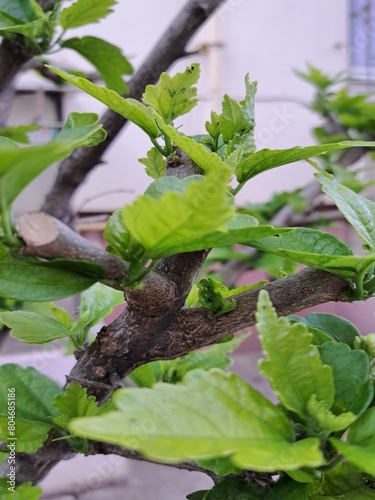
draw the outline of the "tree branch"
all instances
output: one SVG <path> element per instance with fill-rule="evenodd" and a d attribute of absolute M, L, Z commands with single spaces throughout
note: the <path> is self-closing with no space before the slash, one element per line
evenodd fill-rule
<path fill-rule="evenodd" d="M 162 72 L 167 70 L 174 62 L 186 54 L 186 47 L 191 38 L 218 7 L 222 4 L 225 0 L 189 0 L 167 29 L 144 62 L 134 75 L 129 82 L 129 96 L 139 100 L 146 86 L 156 82 Z M 102 156 L 128 120 L 111 110 L 107 110 L 100 120 L 107 133 L 107 140 L 92 148 L 81 148 L 77 150 L 68 158 L 61 163 L 56 181 L 44 204 L 43 210 L 68 224 L 71 220 L 70 199 L 77 188 L 84 180 L 87 174 L 99 163 Z"/>
<path fill-rule="evenodd" d="M 216 318 L 212 316 L 211 312 L 203 308 L 183 309 L 172 319 L 167 315 L 158 319 L 138 316 L 128 309 L 114 322 L 100 331 L 96 340 L 80 358 L 72 371 L 72 376 L 84 380 L 109 384 L 114 372 L 121 380 L 137 367 L 147 362 L 163 359 L 172 359 L 213 343 L 228 333 L 233 333 L 255 324 L 255 314 L 259 290 L 263 288 L 267 290 L 276 309 L 280 315 L 287 315 L 312 306 L 330 301 L 347 301 L 347 284 L 343 278 L 320 270 L 306 268 L 298 273 L 236 296 L 237 307 L 234 311 Z M 102 402 L 108 395 L 108 391 L 104 391 L 93 386 L 91 392 Z"/>
<path fill-rule="evenodd" d="M 17 222 L 17 229 L 24 241 L 26 245 L 21 252 L 30 255 L 47 259 L 62 258 L 86 260 L 94 262 L 102 266 L 104 270 L 106 279 L 119 282 L 125 279 L 128 268 L 128 264 L 115 255 L 107 252 L 93 245 L 87 240 L 71 229 L 60 221 L 42 212 L 29 212 L 20 216 Z"/>
<path fill-rule="evenodd" d="M 160 359 L 171 359 L 185 354 L 195 349 L 211 344 L 225 334 L 254 325 L 257 299 L 260 288 L 236 295 L 237 309 L 217 318 L 213 317 L 210 312 L 202 308 L 183 310 L 168 324 L 167 320 L 152 321 L 148 318 L 143 319 L 136 316 L 128 308 L 115 322 L 101 330 L 96 340 L 78 361 L 72 372 L 72 376 L 85 380 L 93 393 L 102 401 L 111 390 L 95 387 L 95 382 L 111 384 L 111 374 L 122 378 L 138 366 L 150 361 Z M 308 307 L 329 301 L 346 301 L 346 282 L 341 278 L 323 271 L 307 268 L 295 274 L 262 287 L 269 292 L 272 301 L 280 315 L 287 315 Z M 17 481 L 32 481 L 35 485 L 59 461 L 70 457 L 72 452 L 66 448 L 62 441 L 51 442 L 51 439 L 33 455 L 21 454 L 21 460 L 17 460 Z M 94 445 L 94 449 L 98 454 L 103 446 L 102 452 L 115 452 L 109 445 Z M 120 455 L 135 458 L 129 450 L 123 450 Z M 6 461 L 0 467 L 0 473 L 6 474 Z"/>

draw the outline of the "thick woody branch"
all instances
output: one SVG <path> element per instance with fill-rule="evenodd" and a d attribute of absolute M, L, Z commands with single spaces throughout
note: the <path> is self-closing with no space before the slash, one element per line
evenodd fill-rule
<path fill-rule="evenodd" d="M 46 259 L 63 258 L 92 261 L 103 267 L 106 279 L 110 280 L 121 281 L 125 278 L 128 266 L 126 263 L 116 256 L 105 251 L 93 245 L 87 240 L 71 229 L 60 221 L 45 213 L 41 212 L 29 212 L 20 216 L 17 222 L 17 229 L 24 240 L 25 246 L 22 250 L 23 253 Z"/>
<path fill-rule="evenodd" d="M 186 47 L 191 38 L 218 7 L 222 4 L 225 0 L 189 0 L 168 28 L 142 65 L 133 76 L 129 83 L 129 96 L 136 99 L 140 99 L 146 86 L 156 82 L 162 72 L 167 70 L 174 62 L 186 54 Z M 100 159 L 127 122 L 124 118 L 111 110 L 107 110 L 100 120 L 107 133 L 107 140 L 92 148 L 81 148 L 76 151 L 68 158 L 61 163 L 56 181 L 44 204 L 44 211 L 67 223 L 71 221 L 70 199 L 77 188 L 84 180 L 87 174 L 99 163 Z"/>
<path fill-rule="evenodd" d="M 155 360 L 176 358 L 194 350 L 211 344 L 229 332 L 233 333 L 247 327 L 254 325 L 257 299 L 260 288 L 236 296 L 237 306 L 234 311 L 216 318 L 207 310 L 202 308 L 184 309 L 172 320 L 168 314 L 158 318 L 142 317 L 135 315 L 128 309 L 114 322 L 100 332 L 96 340 L 81 357 L 72 371 L 72 376 L 82 380 L 104 383 L 111 385 L 115 377 L 121 379 L 141 364 Z M 268 291 L 278 314 L 285 315 L 328 301 L 346 301 L 347 282 L 340 277 L 323 271 L 307 268 L 295 274 L 262 287 Z M 106 391 L 93 387 L 91 392 L 101 400 L 107 397 Z"/>
<path fill-rule="evenodd" d="M 97 395 L 99 399 L 104 399 L 108 394 L 116 379 L 118 380 L 140 365 L 153 360 L 162 359 L 171 359 L 185 354 L 195 349 L 211 344 L 228 332 L 233 332 L 254 325 L 256 306 L 259 288 L 236 296 L 237 308 L 233 311 L 215 319 L 209 311 L 200 308 L 181 311 L 174 320 L 169 322 L 165 317 L 156 322 L 148 318 L 142 321 L 127 310 L 114 322 L 106 328 L 102 329 L 96 340 L 78 361 L 71 375 L 85 381 L 91 392 Z M 346 292 L 347 285 L 343 279 L 323 271 L 307 268 L 293 275 L 261 287 L 267 290 L 276 309 L 280 315 L 287 315 L 308 307 L 329 301 L 347 301 Z M 17 463 L 17 478 L 21 481 L 38 482 L 60 460 L 69 458 L 70 452 L 64 448 L 60 448 L 61 440 L 54 443 L 49 442 L 33 455 L 22 455 L 22 460 Z M 93 445 L 97 453 L 115 452 L 130 458 L 139 458 L 127 450 L 112 449 L 105 445 Z M 106 382 L 108 389 L 94 387 L 96 382 Z M 1 465 L 0 472 L 4 472 L 5 465 Z"/>

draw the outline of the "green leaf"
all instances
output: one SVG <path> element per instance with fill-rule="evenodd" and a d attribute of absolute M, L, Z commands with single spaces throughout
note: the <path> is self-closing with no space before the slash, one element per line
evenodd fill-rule
<path fill-rule="evenodd" d="M 87 389 L 80 386 L 79 384 L 74 383 L 65 388 L 64 393 L 56 396 L 53 402 L 53 406 L 55 407 L 59 414 L 52 419 L 54 423 L 61 427 L 66 428 L 68 424 L 73 418 L 87 416 L 96 416 L 98 413 L 98 405 L 94 396 L 87 396 Z"/>
<path fill-rule="evenodd" d="M 62 393 L 62 389 L 54 382 L 32 368 L 23 368 L 14 364 L 5 364 L 0 367 L 0 376 L 2 383 L 2 390 L 0 393 L 0 439 L 5 440 L 10 437 L 16 437 L 16 450 L 20 452 L 31 453 L 35 452 L 43 443 L 47 437 L 48 433 L 52 426 L 51 418 L 57 414 L 52 404 L 53 399 L 56 394 Z M 15 436 L 9 436 L 8 428 L 8 402 L 12 393 L 15 395 Z"/>
<path fill-rule="evenodd" d="M 235 466 L 234 466 L 229 457 L 220 457 L 209 460 L 201 460 L 197 461 L 197 464 L 204 469 L 213 471 L 216 475 L 221 476 L 225 476 L 229 474 L 240 474 L 243 470 Z"/>
<path fill-rule="evenodd" d="M 346 443 L 336 438 L 331 438 L 330 440 L 336 449 L 342 453 L 351 463 L 355 465 L 361 470 L 372 475 L 375 475 L 375 407 L 371 407 L 362 414 L 350 428 L 348 433 Z"/>
<path fill-rule="evenodd" d="M 22 301 L 26 300 L 35 301 L 46 301 L 55 300 L 77 294 L 94 284 L 96 279 L 54 267 L 49 263 L 43 262 L 34 258 L 28 257 L 24 257 L 12 256 L 6 248 L 0 245 L 0 296 L 14 299 Z"/>
<path fill-rule="evenodd" d="M 309 266 L 335 273 L 346 277 L 354 275 L 366 268 L 375 262 L 375 253 L 362 256 L 358 256 L 350 255 L 351 251 L 345 244 L 332 235 L 319 231 L 306 228 L 296 228 L 292 231 L 277 237 L 273 236 L 266 238 L 248 241 L 246 245 L 256 248 L 265 252 L 270 252 L 303 264 Z"/>
<path fill-rule="evenodd" d="M 375 445 L 375 407 L 371 407 L 352 425 L 350 429 L 348 434 L 347 441 L 352 444 L 365 445 Z"/>
<path fill-rule="evenodd" d="M 118 113 L 125 118 L 131 121 L 142 129 L 147 134 L 152 138 L 156 138 L 160 136 L 160 131 L 152 114 L 152 110 L 141 103 L 133 99 L 124 99 L 116 92 L 97 85 L 82 77 L 77 77 L 59 69 L 46 65 L 49 69 L 57 74 L 62 78 L 84 91 Z"/>
<path fill-rule="evenodd" d="M 204 500 L 206 493 L 210 490 L 200 490 L 187 495 L 186 498 L 189 500 Z"/>
<path fill-rule="evenodd" d="M 238 337 L 235 337 L 226 342 L 216 344 L 205 349 L 191 352 L 184 356 L 173 360 L 152 362 L 142 365 L 134 370 L 129 376 L 139 387 L 151 387 L 160 381 L 167 383 L 175 384 L 181 382 L 185 375 L 190 371 L 199 369 L 204 370 L 208 370 L 212 368 L 226 369 L 232 364 L 232 360 L 226 354 L 231 352 L 249 336 L 245 334 Z"/>
<path fill-rule="evenodd" d="M 32 131 L 39 130 L 39 126 L 35 124 L 31 124 L 29 125 L 22 125 L 14 127 L 2 128 L 0 130 L 0 136 L 8 138 L 16 142 L 27 144 L 29 143 L 29 139 L 27 133 Z"/>
<path fill-rule="evenodd" d="M 1 136 L 0 139 L 0 147 L 1 149 L 5 148 L 17 150 L 19 149 L 19 147 L 16 142 L 6 137 Z"/>
<path fill-rule="evenodd" d="M 166 175 L 166 160 L 160 152 L 154 147 L 147 152 L 147 158 L 140 158 L 138 161 L 146 166 L 145 172 L 151 177 L 155 179 L 162 177 Z"/>
<path fill-rule="evenodd" d="M 224 143 L 227 144 L 224 155 L 229 163 L 229 156 L 234 154 L 236 158 L 231 160 L 234 164 L 235 168 L 243 156 L 245 157 L 254 152 L 255 148 L 254 135 L 255 120 L 254 111 L 254 102 L 257 86 L 256 82 L 250 83 L 248 74 L 245 78 L 246 94 L 244 101 L 238 102 L 225 95 L 222 105 L 222 113 L 219 117 L 220 125 L 220 129 Z"/>
<path fill-rule="evenodd" d="M 121 209 L 118 209 L 110 216 L 107 222 L 104 230 L 103 235 L 108 244 L 106 250 L 118 256 L 127 261 L 130 261 L 130 234 L 127 229 L 123 220 L 122 211 Z"/>
<path fill-rule="evenodd" d="M 116 290 L 101 283 L 96 283 L 83 293 L 79 309 L 80 318 L 77 323 L 77 328 L 84 328 L 89 329 L 98 323 L 112 312 L 113 308 L 125 302 L 123 291 Z"/>
<path fill-rule="evenodd" d="M 343 79 L 344 73 L 342 72 L 337 73 L 336 75 L 332 77 L 329 75 L 322 72 L 317 68 L 307 63 L 307 69 L 306 73 L 301 72 L 296 70 L 293 71 L 298 77 L 315 86 L 320 90 L 324 90 L 333 85 L 337 83 Z"/>
<path fill-rule="evenodd" d="M 101 124 L 97 124 L 99 117 L 99 115 L 95 113 L 85 113 L 71 112 L 68 116 L 64 125 L 57 135 L 50 141 L 53 143 L 69 141 L 79 142 L 79 147 L 89 147 L 94 146 L 103 141 L 106 137 L 106 133 Z"/>
<path fill-rule="evenodd" d="M 222 230 L 218 230 L 209 232 L 198 239 L 190 241 L 186 241 L 185 246 L 185 251 L 193 251 L 208 248 L 222 247 L 236 243 L 245 243 L 250 239 L 258 239 L 277 234 L 281 234 L 292 231 L 290 228 L 275 228 L 274 226 L 266 225 L 258 225 L 257 220 L 250 216 L 238 214 L 236 214 L 234 219 L 225 224 Z"/>
<path fill-rule="evenodd" d="M 322 172 L 314 176 L 322 183 L 322 190 L 333 200 L 340 211 L 365 243 L 368 249 L 375 250 L 375 204 L 372 200 L 367 199 L 356 193 L 347 187 L 338 183 L 331 175 Z"/>
<path fill-rule="evenodd" d="M 0 11 L 9 15 L 14 18 L 24 22 L 32 21 L 41 17 L 45 14 L 42 9 L 35 0 L 12 0 L 10 3 L 9 0 L 0 0 Z"/>
<path fill-rule="evenodd" d="M 259 368 L 263 376 L 267 378 L 283 406 L 297 414 L 305 420 L 309 418 L 308 402 L 315 395 L 318 402 L 322 402 L 327 410 L 332 406 L 334 399 L 334 386 L 331 366 L 323 366 L 317 347 L 311 344 L 312 336 L 305 325 L 298 323 L 291 325 L 286 318 L 278 318 L 266 291 L 262 289 L 259 293 L 257 319 L 257 328 L 260 334 L 260 339 L 264 353 L 268 359 L 259 360 Z"/>
<path fill-rule="evenodd" d="M 203 176 L 199 175 L 192 175 L 186 177 L 182 179 L 172 176 L 167 176 L 157 179 L 149 185 L 144 194 L 149 196 L 155 199 L 160 199 L 166 194 L 172 191 L 181 194 L 183 194 L 191 181 L 199 181 L 203 180 Z"/>
<path fill-rule="evenodd" d="M 129 378 L 139 387 L 145 387 L 150 388 L 157 383 L 160 379 L 156 375 L 154 369 L 160 362 L 156 361 L 156 362 L 147 363 L 138 367 L 129 374 Z"/>
<path fill-rule="evenodd" d="M 8 32 L 12 33 L 16 33 L 24 36 L 27 38 L 34 40 L 39 38 L 43 36 L 48 31 L 49 25 L 51 26 L 52 22 L 50 19 L 50 14 L 47 14 L 41 18 L 28 22 L 23 23 L 16 19 L 3 12 L 0 12 L 0 32 L 4 37 Z"/>
<path fill-rule="evenodd" d="M 180 133 L 172 126 L 165 123 L 161 118 L 161 117 L 155 114 L 155 119 L 160 128 L 173 142 L 175 146 L 180 148 L 183 151 L 203 170 L 208 173 L 214 171 L 222 171 L 226 168 L 224 163 L 216 153 L 211 153 L 201 144 L 200 144 L 190 137 L 185 136 Z"/>
<path fill-rule="evenodd" d="M 246 480 L 238 478 L 226 478 L 219 482 L 210 490 L 206 494 L 203 498 L 206 500 L 261 500 L 265 498 L 267 490 L 252 479 Z"/>
<path fill-rule="evenodd" d="M 355 147 L 375 147 L 375 142 L 357 141 L 344 141 L 342 142 L 304 147 L 303 148 L 297 147 L 280 150 L 263 149 L 257 152 L 240 162 L 236 169 L 236 175 L 239 183 L 242 185 L 250 179 L 263 172 L 277 167 L 324 154 L 330 151 L 335 151 Z"/>
<path fill-rule="evenodd" d="M 331 433 L 341 431 L 346 429 L 355 421 L 356 417 L 352 412 L 341 413 L 337 415 L 327 408 L 325 401 L 319 401 L 315 393 L 310 399 L 307 404 L 308 413 L 311 415 L 313 425 L 310 424 L 310 430 L 313 434 L 320 433 L 320 428 L 323 432 L 322 437 L 325 437 Z M 332 410 L 334 410 L 333 406 Z"/>
<path fill-rule="evenodd" d="M 230 456 L 232 461 L 236 466 L 252 470 L 269 471 L 295 469 L 302 466 L 317 466 L 325 462 L 319 447 L 319 440 L 314 438 L 293 442 L 294 436 L 293 429 L 283 412 L 233 373 L 227 374 L 217 370 L 209 372 L 195 370 L 186 376 L 184 385 L 157 384 L 153 389 L 127 389 L 118 391 L 115 395 L 115 403 L 120 410 L 99 418 L 95 417 L 72 420 L 70 430 L 74 433 L 97 440 L 116 443 L 127 448 L 138 450 L 147 457 L 167 462 L 178 462 L 182 460 L 208 459 L 223 456 Z"/>
<path fill-rule="evenodd" d="M 192 236 L 184 241 L 183 246 L 171 247 L 168 252 L 173 253 L 193 251 L 236 243 L 246 242 L 250 238 L 263 238 L 268 235 L 280 234 L 292 230 L 289 228 L 276 228 L 272 226 L 264 225 L 257 225 L 257 221 L 252 217 L 245 215 L 236 215 L 233 219 L 226 224 L 219 230 L 212 231 L 194 238 Z M 139 249 L 133 248 L 133 252 L 131 249 L 135 242 L 132 238 L 121 214 L 123 212 L 119 210 L 114 212 L 108 221 L 103 235 L 109 244 L 107 250 L 118 255 L 125 260 L 130 261 L 132 254 L 136 253 Z M 156 199 L 160 200 L 164 194 L 173 191 L 177 193 L 183 193 L 191 181 L 196 180 L 202 180 L 202 176 L 191 176 L 181 180 L 171 177 L 165 177 L 158 179 L 150 185 L 145 194 L 151 196 Z M 227 257 L 242 257 L 248 261 L 248 256 L 241 254 L 235 254 L 226 252 Z"/>
<path fill-rule="evenodd" d="M 206 233 L 220 228 L 234 216 L 233 206 L 229 204 L 229 198 L 227 192 L 227 184 L 229 180 L 228 169 L 223 169 L 207 175 L 199 181 L 194 180 L 189 183 L 184 193 L 169 192 L 157 200 L 146 195 L 138 197 L 132 205 L 127 205 L 123 210 L 123 219 L 132 237 L 146 249 L 150 257 L 154 259 L 165 256 L 186 251 L 186 242 L 203 237 Z"/>
<path fill-rule="evenodd" d="M 70 330 L 74 323 L 73 319 L 69 313 L 64 309 L 59 307 L 51 302 L 50 307 L 50 309 L 53 315 L 60 324 L 69 330 Z"/>
<path fill-rule="evenodd" d="M 199 301 L 203 307 L 204 307 L 212 311 L 213 316 L 217 317 L 233 310 L 236 308 L 236 301 L 233 299 L 229 299 L 225 300 L 225 296 L 222 292 L 228 291 L 227 287 L 209 277 L 203 279 L 197 284 L 199 291 Z"/>
<path fill-rule="evenodd" d="M 354 325 L 348 320 L 342 317 L 333 314 L 323 313 L 310 313 L 304 318 L 296 316 L 292 316 L 293 320 L 299 321 L 305 324 L 310 328 L 318 330 L 326 334 L 326 341 L 334 340 L 338 342 L 342 342 L 349 345 L 352 348 L 354 344 L 355 338 L 360 336 L 360 333 Z"/>
<path fill-rule="evenodd" d="M 330 440 L 336 449 L 352 463 L 365 472 L 374 476 L 375 472 L 375 462 L 374 458 L 375 454 L 375 446 L 373 442 L 371 446 L 355 445 L 344 442 L 336 438 L 331 438 Z M 363 498 L 375 498 L 374 494 L 373 496 L 365 497 Z M 350 500 L 354 497 L 348 497 Z M 361 498 L 356 496 L 355 498 Z"/>
<path fill-rule="evenodd" d="M 333 371 L 335 390 L 335 401 L 332 409 L 336 413 L 340 413 L 350 411 L 359 416 L 368 407 L 372 400 L 374 393 L 374 388 L 373 383 L 370 379 L 370 363 L 368 355 L 363 350 L 352 350 L 345 344 L 337 344 L 329 342 L 322 345 L 319 349 L 321 358 L 324 364 L 331 366 Z"/>
<path fill-rule="evenodd" d="M 35 178 L 49 166 L 53 163 L 61 160 L 70 155 L 72 151 L 79 147 L 90 143 L 92 136 L 100 134 L 102 141 L 104 137 L 104 133 L 100 124 L 93 124 L 92 122 L 97 120 L 98 116 L 92 113 L 73 113 L 68 116 L 67 121 L 60 133 L 55 136 L 51 141 L 43 145 L 14 149 L 16 148 L 2 148 L 0 162 L 0 198 L 3 206 L 9 206 L 23 189 Z M 89 118 L 90 124 L 86 123 Z"/>
<path fill-rule="evenodd" d="M 47 316 L 35 312 L 17 311 L 0 313 L 0 320 L 11 329 L 11 336 L 25 343 L 37 344 L 41 344 L 69 336 L 69 330 L 59 322 Z"/>
<path fill-rule="evenodd" d="M 367 486 L 363 472 L 359 470 L 351 464 L 347 462 L 343 462 L 336 468 L 324 474 L 324 480 L 319 488 L 319 492 L 323 496 L 313 496 L 312 500 L 326 497 L 345 500 L 370 500 L 375 498 L 375 491 Z"/>
<path fill-rule="evenodd" d="M 306 485 L 295 481 L 288 477 L 284 476 L 276 482 L 275 486 L 271 490 L 264 498 L 266 500 L 282 500 L 286 499 L 291 500 L 308 500 L 309 497 L 307 487 Z"/>
<path fill-rule="evenodd" d="M 128 87 L 121 76 L 131 74 L 133 70 L 132 66 L 122 52 L 120 48 L 102 39 L 90 36 L 85 36 L 81 38 L 71 38 L 64 41 L 61 47 L 71 49 L 77 52 L 95 66 L 106 85 L 110 89 L 122 94 L 128 92 Z"/>
<path fill-rule="evenodd" d="M 171 77 L 168 73 L 162 73 L 157 84 L 147 86 L 143 95 L 143 102 L 149 105 L 164 119 L 166 123 L 172 123 L 174 119 L 189 112 L 198 103 L 197 94 L 197 90 L 194 86 L 198 82 L 200 74 L 200 66 L 197 62 L 190 66 L 182 73 L 178 73 Z"/>
<path fill-rule="evenodd" d="M 113 12 L 112 7 L 118 2 L 115 0 L 77 0 L 76 2 L 61 11 L 59 18 L 60 24 L 64 30 L 75 28 L 92 23 L 96 23 Z"/>
<path fill-rule="evenodd" d="M 39 500 L 42 493 L 42 489 L 38 487 L 32 486 L 30 482 L 26 482 L 16 486 L 11 489 L 7 478 L 3 477 L 4 478 L 0 478 L 0 498 L 3 500 Z"/>

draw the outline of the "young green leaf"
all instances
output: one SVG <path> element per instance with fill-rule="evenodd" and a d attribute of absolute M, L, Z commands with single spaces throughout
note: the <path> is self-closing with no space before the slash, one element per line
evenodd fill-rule
<path fill-rule="evenodd" d="M 43 490 L 39 487 L 32 486 L 30 482 L 25 482 L 21 484 L 14 487 L 10 491 L 10 486 L 8 482 L 9 479 L 3 476 L 0 480 L 0 498 L 3 500 L 39 500 Z"/>
<path fill-rule="evenodd" d="M 189 112 L 197 104 L 198 100 L 196 97 L 197 93 L 197 89 L 194 85 L 198 82 L 200 74 L 200 66 L 197 62 L 190 66 L 182 73 L 178 73 L 171 77 L 168 73 L 162 73 L 160 77 L 159 82 L 155 85 L 148 85 L 143 95 L 143 102 L 149 105 L 164 119 L 166 123 L 172 123 L 174 119 Z"/>
<path fill-rule="evenodd" d="M 0 318 L 3 323 L 11 329 L 11 336 L 25 343 L 38 344 L 47 343 L 51 341 L 69 336 L 69 330 L 59 322 L 47 316 L 34 312 L 18 311 L 0 313 Z"/>
<path fill-rule="evenodd" d="M 151 387 L 160 381 L 167 383 L 175 384 L 181 382 L 186 374 L 193 370 L 209 370 L 213 368 L 226 369 L 232 364 L 232 360 L 226 355 L 232 351 L 246 339 L 249 335 L 245 334 L 238 337 L 235 337 L 226 342 L 216 344 L 208 348 L 202 350 L 191 352 L 184 356 L 168 361 L 159 361 L 148 363 L 137 368 L 130 374 L 130 378 L 140 387 Z"/>
<path fill-rule="evenodd" d="M 56 304 L 52 303 L 50 305 L 50 309 L 53 315 L 58 322 L 63 326 L 69 330 L 73 325 L 74 321 L 70 314 L 65 309 L 58 307 Z"/>
<path fill-rule="evenodd" d="M 87 391 L 88 390 L 75 383 L 69 385 L 65 390 L 63 394 L 58 394 L 53 401 L 53 406 L 55 407 L 59 414 L 52 419 L 55 424 L 61 427 L 66 428 L 71 419 L 78 417 L 91 416 L 96 416 L 98 413 L 98 405 L 94 396 L 88 396 Z"/>
<path fill-rule="evenodd" d="M 225 286 L 209 277 L 203 279 L 197 284 L 199 291 L 199 301 L 202 306 L 210 310 L 215 317 L 216 317 L 229 312 L 236 308 L 236 301 L 233 299 L 227 299 L 228 295 L 225 293 L 229 290 Z"/>
<path fill-rule="evenodd" d="M 97 279 L 61 269 L 46 262 L 30 257 L 22 257 L 14 256 L 4 247 L 0 244 L 0 296 L 11 298 L 22 301 L 26 300 L 37 301 L 46 301 L 55 300 L 77 294 L 94 284 Z"/>
<path fill-rule="evenodd" d="M 0 365 L 0 376 L 2 383 L 2 390 L 0 393 L 0 439 L 5 441 L 10 437 L 16 437 L 16 450 L 20 452 L 31 453 L 35 452 L 44 442 L 52 425 L 51 417 L 56 416 L 57 413 L 52 403 L 54 396 L 63 392 L 61 388 L 54 382 L 31 367 L 26 368 L 13 364 Z M 9 436 L 8 427 L 8 401 L 10 401 L 11 394 L 14 394 L 15 408 L 15 416 L 16 414 L 14 436 Z"/>
<path fill-rule="evenodd" d="M 84 78 L 75 76 L 64 71 L 47 65 L 49 69 L 57 74 L 62 78 L 84 91 L 138 126 L 148 135 L 152 138 L 156 138 L 160 136 L 160 131 L 152 114 L 152 110 L 134 99 L 125 99 L 116 92 L 97 85 Z"/>
<path fill-rule="evenodd" d="M 155 120 L 160 128 L 172 141 L 175 146 L 180 148 L 183 151 L 204 171 L 208 173 L 212 171 L 221 171 L 228 168 L 216 153 L 211 153 L 201 144 L 200 144 L 190 137 L 185 136 L 180 133 L 172 126 L 165 123 L 161 118 L 161 117 L 155 114 Z"/>
<path fill-rule="evenodd" d="M 222 105 L 222 113 L 219 117 L 221 134 L 226 147 L 224 152 L 224 156 L 229 162 L 229 157 L 238 152 L 238 155 L 234 161 L 232 156 L 232 161 L 235 167 L 239 164 L 242 157 L 246 157 L 250 154 L 254 152 L 255 148 L 254 133 L 255 122 L 254 107 L 254 102 L 257 86 L 256 82 L 250 83 L 248 74 L 245 78 L 246 96 L 243 101 L 238 102 L 225 95 Z"/>
<path fill-rule="evenodd" d="M 127 205 L 122 212 L 125 225 L 133 238 L 145 248 L 149 256 L 154 259 L 169 255 L 186 251 L 185 246 L 187 241 L 203 237 L 206 233 L 219 229 L 234 216 L 234 208 L 229 202 L 227 191 L 227 184 L 230 178 L 230 173 L 226 168 L 211 173 L 199 181 L 194 180 L 189 183 L 184 193 L 169 192 L 159 199 L 154 199 L 146 195 L 138 197 L 132 205 Z"/>
<path fill-rule="evenodd" d="M 124 303 L 125 301 L 123 292 L 109 287 L 101 283 L 96 283 L 84 292 L 81 301 L 79 309 L 80 317 L 75 328 L 83 328 L 88 329 L 94 326 L 111 313 L 114 307 Z"/>
<path fill-rule="evenodd" d="M 332 367 L 335 387 L 335 396 L 332 410 L 337 414 L 350 411 L 358 416 L 364 412 L 371 402 L 374 394 L 374 384 L 370 377 L 371 373 L 369 357 L 363 350 L 351 350 L 349 346 L 345 344 L 341 344 L 328 342 L 319 347 L 320 355 L 323 363 Z"/>
<path fill-rule="evenodd" d="M 318 402 L 322 402 L 327 410 L 331 407 L 334 401 L 334 384 L 331 367 L 323 366 L 317 347 L 311 344 L 312 336 L 305 325 L 298 323 L 291 325 L 286 318 L 278 318 L 266 291 L 262 289 L 259 293 L 257 319 L 257 325 L 264 353 L 268 357 L 259 361 L 260 371 L 269 381 L 275 393 L 286 408 L 295 413 L 305 420 L 309 419 L 308 401 L 315 395 Z"/>
<path fill-rule="evenodd" d="M 59 22 L 64 30 L 75 28 L 92 23 L 96 23 L 114 11 L 112 8 L 117 2 L 116 0 L 78 0 L 61 11 L 59 18 Z"/>
<path fill-rule="evenodd" d="M 259 174 L 267 170 L 272 169 L 277 167 L 324 154 L 330 151 L 336 151 L 353 147 L 375 147 L 375 142 L 357 141 L 344 141 L 342 142 L 304 147 L 302 148 L 298 147 L 281 150 L 277 150 L 263 149 L 246 158 L 240 162 L 236 169 L 236 173 L 237 179 L 241 186 L 249 180 Z"/>
<path fill-rule="evenodd" d="M 324 172 L 314 175 L 322 185 L 322 189 L 335 203 L 340 211 L 358 234 L 366 244 L 367 248 L 371 250 L 375 250 L 375 204 L 372 200 L 367 199 L 356 193 L 347 187 L 338 183 L 332 176 Z"/>
<path fill-rule="evenodd" d="M 146 166 L 145 172 L 152 178 L 157 179 L 166 175 L 166 160 L 160 152 L 154 147 L 147 152 L 147 158 L 140 158 L 138 161 Z"/>
<path fill-rule="evenodd" d="M 119 410 L 100 417 L 76 419 L 72 421 L 69 427 L 72 433 L 97 440 L 119 444 L 127 448 L 138 450 L 149 458 L 172 463 L 187 459 L 206 459 L 223 456 L 230 456 L 233 463 L 239 467 L 260 471 L 286 470 L 306 466 L 315 467 L 325 462 L 319 447 L 319 440 L 311 437 L 294 443 L 294 432 L 288 420 L 283 412 L 233 373 L 226 374 L 218 370 L 207 372 L 196 370 L 187 375 L 183 385 L 157 384 L 153 389 L 127 389 L 118 391 L 115 395 L 115 403 Z M 147 425 L 152 420 L 153 426 Z"/>
<path fill-rule="evenodd" d="M 102 39 L 90 36 L 85 36 L 81 38 L 71 38 L 64 41 L 61 47 L 71 49 L 77 52 L 95 66 L 100 75 L 108 88 L 113 90 L 120 94 L 128 93 L 128 87 L 123 79 L 123 75 L 129 75 L 134 71 L 128 60 L 123 54 L 120 48 Z"/>
<path fill-rule="evenodd" d="M 356 415 L 352 412 L 348 412 L 337 414 L 327 408 L 324 401 L 319 401 L 314 394 L 310 399 L 307 404 L 308 413 L 311 415 L 311 421 L 309 421 L 310 429 L 314 434 L 319 433 L 322 438 L 326 438 L 329 434 L 347 429 L 356 419 Z"/>

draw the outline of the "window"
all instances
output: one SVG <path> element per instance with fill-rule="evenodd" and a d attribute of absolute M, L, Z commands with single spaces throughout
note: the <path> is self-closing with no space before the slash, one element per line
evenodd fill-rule
<path fill-rule="evenodd" d="M 350 0 L 350 15 L 349 38 L 349 72 L 352 77 L 368 81 L 375 81 L 375 0 Z"/>

